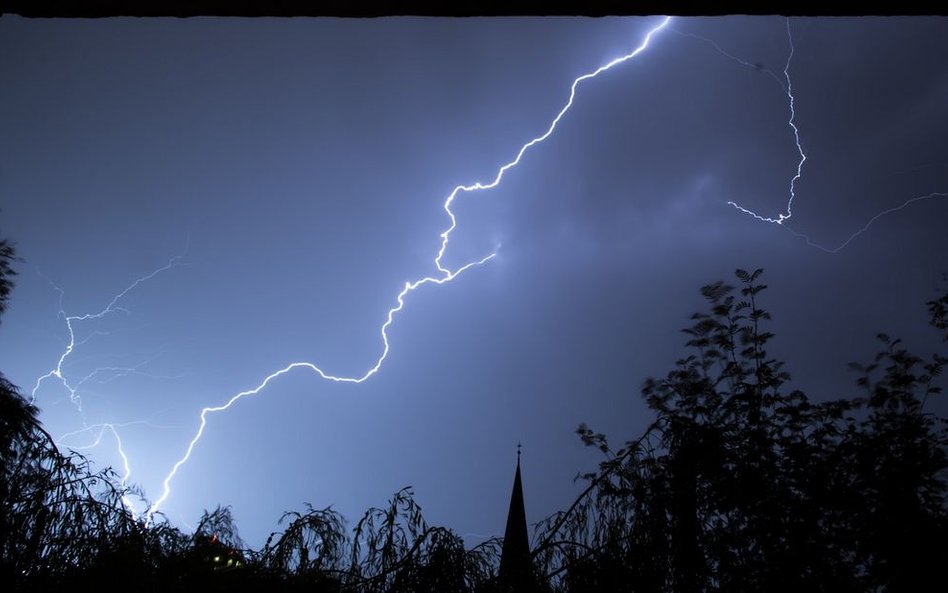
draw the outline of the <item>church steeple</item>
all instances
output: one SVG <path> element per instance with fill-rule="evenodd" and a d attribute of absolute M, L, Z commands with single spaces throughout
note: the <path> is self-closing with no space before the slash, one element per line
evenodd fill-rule
<path fill-rule="evenodd" d="M 521 446 L 518 442 L 517 451 L 517 463 L 507 520 L 499 570 L 499 578 L 503 591 L 515 592 L 528 591 L 532 589 L 533 578 L 525 511 L 520 464 Z"/>

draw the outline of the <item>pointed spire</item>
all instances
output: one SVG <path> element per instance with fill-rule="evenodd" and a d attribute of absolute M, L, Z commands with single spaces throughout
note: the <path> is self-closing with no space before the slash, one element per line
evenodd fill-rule
<path fill-rule="evenodd" d="M 517 463 L 508 513 L 499 571 L 499 576 L 503 591 L 517 592 L 530 590 L 532 581 L 532 566 L 530 554 L 520 467 L 521 443 L 517 444 Z"/>

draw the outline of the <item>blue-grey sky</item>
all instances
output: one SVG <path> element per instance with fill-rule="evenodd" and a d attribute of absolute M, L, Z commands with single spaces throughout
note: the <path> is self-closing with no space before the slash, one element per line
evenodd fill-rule
<path fill-rule="evenodd" d="M 924 302 L 937 295 L 946 266 L 948 200 L 936 195 L 882 216 L 839 251 L 831 253 L 877 215 L 915 198 L 948 191 L 948 20 L 941 18 L 790 19 L 794 51 L 789 70 L 800 144 L 806 154 L 788 226 L 811 241 L 737 211 L 728 200 L 770 218 L 785 212 L 798 162 L 784 71 L 790 51 L 786 19 L 777 17 L 675 18 L 639 56 L 578 85 L 574 104 L 549 138 L 531 148 L 495 190 L 459 195 L 452 208 L 458 220 L 442 263 L 451 270 L 496 251 L 496 257 L 443 285 L 425 285 L 410 293 L 388 332 L 391 349 L 376 375 L 359 384 L 329 383 L 307 369 L 295 369 L 208 420 L 203 436 L 175 477 L 161 511 L 185 529 L 207 508 L 230 504 L 246 542 L 259 547 L 284 510 L 333 505 L 351 520 L 411 484 L 429 522 L 452 527 L 471 545 L 503 530 L 518 441 L 523 443 L 523 478 L 529 523 L 567 506 L 579 489 L 572 478 L 600 461 L 572 432 L 582 421 L 620 441 L 637 436 L 652 417 L 638 396 L 644 378 L 665 374 L 684 353 L 682 328 L 703 304 L 697 289 L 740 268 L 765 268 L 764 306 L 774 315 L 772 354 L 786 361 L 794 383 L 816 400 L 857 394 L 849 361 L 867 361 L 876 350 L 875 332 L 889 332 L 923 355 L 939 348 L 938 336 L 927 328 Z M 201 407 L 218 406 L 294 361 L 309 361 L 332 375 L 360 377 L 384 352 L 380 329 L 405 282 L 439 274 L 433 261 L 450 220 L 442 205 L 456 185 L 490 181 L 526 142 L 543 134 L 566 103 L 573 79 L 635 49 L 661 18 L 104 19 L 35 20 L 0 18 L 0 230 L 24 259 L 0 335 L 0 369 L 26 394 L 63 356 L 70 339 L 63 315 L 97 314 L 134 281 L 181 259 L 128 291 L 101 318 L 72 321 L 76 344 L 63 360 L 62 374 L 81 400 L 81 412 L 55 376 L 42 381 L 35 395 L 47 427 L 56 436 L 108 422 L 117 425 L 135 482 L 152 502 L 199 427 Z M 85 454 L 123 471 L 111 432 Z M 63 438 L 63 447 L 86 448 L 99 434 L 93 430 Z"/>

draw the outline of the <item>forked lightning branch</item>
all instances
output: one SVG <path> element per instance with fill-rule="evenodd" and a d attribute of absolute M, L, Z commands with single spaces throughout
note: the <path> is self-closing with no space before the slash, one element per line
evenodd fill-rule
<path fill-rule="evenodd" d="M 395 297 L 395 303 L 387 312 L 379 329 L 381 348 L 379 355 L 360 376 L 337 376 L 310 362 L 297 360 L 264 377 L 255 387 L 236 393 L 219 405 L 201 408 L 197 430 L 162 482 L 162 493 L 143 514 L 149 520 L 171 496 L 173 482 L 179 470 L 186 464 L 208 428 L 209 417 L 229 409 L 243 398 L 260 394 L 274 380 L 297 369 L 310 371 L 328 382 L 361 383 L 379 372 L 390 351 L 389 330 L 412 292 L 427 285 L 441 285 L 452 281 L 468 270 L 484 265 L 497 256 L 500 245 L 480 258 L 453 269 L 445 266 L 443 260 L 450 246 L 451 235 L 459 224 L 452 207 L 457 199 L 463 195 L 488 191 L 500 185 L 506 172 L 518 165 L 530 149 L 550 138 L 573 105 L 582 86 L 597 77 L 638 57 L 649 49 L 654 37 L 670 27 L 671 17 L 663 17 L 647 31 L 639 44 L 631 51 L 573 80 L 565 103 L 542 133 L 522 145 L 511 160 L 499 167 L 490 181 L 456 186 L 445 199 L 442 206 L 449 220 L 448 226 L 440 235 L 440 246 L 433 260 L 436 274 L 405 282 Z M 53 369 L 37 379 L 31 395 L 34 401 L 42 384 L 54 379 L 61 383 L 83 418 L 83 428 L 66 436 L 87 432 L 95 436 L 92 446 L 98 445 L 106 431 L 111 434 L 124 464 L 123 481 L 128 482 L 134 468 L 122 446 L 118 428 L 135 423 L 87 425 L 83 414 L 80 390 L 84 383 L 103 373 L 135 372 L 134 369 L 98 368 L 82 378 L 71 380 L 64 373 L 64 365 L 82 341 L 77 342 L 74 324 L 92 322 L 122 310 L 121 300 L 141 284 L 180 264 L 183 259 L 178 255 L 163 266 L 136 280 L 112 299 L 105 308 L 96 313 L 81 315 L 67 315 L 61 305 L 60 316 L 64 319 L 68 336 L 67 344 Z M 938 192 L 911 198 L 900 205 L 880 212 L 838 246 L 831 249 L 811 241 L 809 237 L 790 228 L 785 222 L 791 219 L 797 181 L 803 176 L 806 158 L 800 132 L 795 122 L 795 100 L 790 72 L 794 48 L 789 19 L 787 29 L 789 52 L 781 78 L 771 71 L 767 71 L 785 92 L 789 107 L 788 127 L 800 157 L 794 175 L 790 181 L 785 213 L 774 216 L 763 216 L 733 201 L 727 201 L 729 205 L 759 221 L 779 225 L 805 240 L 810 245 L 832 254 L 843 248 L 881 217 L 898 211 L 915 202 L 948 196 Z M 722 55 L 744 66 L 757 67 L 725 51 L 714 41 L 688 33 L 681 34 L 710 44 Z M 63 300 L 64 292 L 54 285 Z"/>

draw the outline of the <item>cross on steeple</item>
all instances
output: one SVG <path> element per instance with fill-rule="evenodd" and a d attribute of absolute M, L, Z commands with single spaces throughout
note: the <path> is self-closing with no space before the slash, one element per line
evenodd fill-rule
<path fill-rule="evenodd" d="M 527 527 L 521 476 L 520 460 L 522 445 L 519 441 L 517 447 L 517 464 L 515 472 L 502 548 L 498 577 L 501 591 L 508 593 L 533 593 L 537 590 L 533 581 L 533 571 Z"/>

